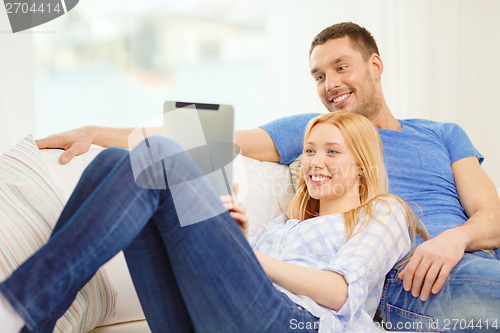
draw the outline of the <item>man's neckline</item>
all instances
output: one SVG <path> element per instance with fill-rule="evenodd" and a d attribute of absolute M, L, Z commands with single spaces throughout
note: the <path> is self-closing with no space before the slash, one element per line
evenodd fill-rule
<path fill-rule="evenodd" d="M 396 122 L 397 120 L 400 126 L 400 129 L 398 130 L 387 129 L 381 128 L 377 128 L 378 130 L 394 132 L 402 132 L 405 128 L 407 126 L 403 126 L 402 121 L 403 120 L 397 119 L 396 118 Z"/>

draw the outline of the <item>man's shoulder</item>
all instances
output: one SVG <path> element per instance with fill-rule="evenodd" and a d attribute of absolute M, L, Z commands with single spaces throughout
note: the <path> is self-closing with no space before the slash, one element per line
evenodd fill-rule
<path fill-rule="evenodd" d="M 440 135 L 445 134 L 451 131 L 454 131 L 461 128 L 458 124 L 451 122 L 442 122 L 425 119 L 402 119 L 404 120 L 399 120 L 402 126 L 410 127 L 417 131 L 430 131 Z"/>
<path fill-rule="evenodd" d="M 265 129 L 278 127 L 279 128 L 285 126 L 293 125 L 301 127 L 304 127 L 307 123 L 309 121 L 313 118 L 317 116 L 321 115 L 321 113 L 303 113 L 299 114 L 296 114 L 275 119 L 263 125 L 258 126 Z"/>
<path fill-rule="evenodd" d="M 433 127 L 438 128 L 444 126 L 446 126 L 454 123 L 448 122 L 442 122 L 425 119 L 414 118 L 412 119 L 404 119 L 398 120 L 401 122 L 405 124 L 410 124 L 416 126 L 428 127 L 432 128 Z"/>

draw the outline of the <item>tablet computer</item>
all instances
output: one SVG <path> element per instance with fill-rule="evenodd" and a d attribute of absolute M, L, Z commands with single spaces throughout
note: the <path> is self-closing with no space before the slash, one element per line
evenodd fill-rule
<path fill-rule="evenodd" d="M 205 175 L 219 195 L 232 194 L 233 178 L 232 162 L 239 152 L 234 140 L 234 111 L 232 106 L 220 104 L 195 103 L 175 101 L 166 101 L 164 105 L 163 122 L 163 134 L 179 143 L 189 154 Z"/>

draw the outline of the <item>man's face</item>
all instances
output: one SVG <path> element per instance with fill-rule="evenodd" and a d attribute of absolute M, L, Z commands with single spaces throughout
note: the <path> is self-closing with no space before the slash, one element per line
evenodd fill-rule
<path fill-rule="evenodd" d="M 370 118 L 378 113 L 383 104 L 383 99 L 381 91 L 378 87 L 378 74 L 374 69 L 373 56 L 367 61 L 364 60 L 361 52 L 353 48 L 350 38 L 346 36 L 338 39 L 333 39 L 315 47 L 312 52 L 310 58 L 311 73 L 317 85 L 318 95 L 330 112 L 334 111 L 341 110 L 360 114 Z"/>

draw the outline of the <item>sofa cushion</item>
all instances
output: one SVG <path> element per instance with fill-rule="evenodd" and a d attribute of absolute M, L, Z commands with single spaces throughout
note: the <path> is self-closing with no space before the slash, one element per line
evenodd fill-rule
<path fill-rule="evenodd" d="M 0 280 L 4 280 L 14 270 L 33 253 L 47 241 L 63 207 L 63 199 L 60 191 L 54 184 L 46 167 L 43 163 L 37 147 L 32 137 L 28 136 L 12 149 L 0 155 Z M 64 316 L 59 319 L 54 332 L 88 332 L 112 314 L 116 295 L 108 280 L 106 273 L 99 271 L 78 294 L 73 303 Z"/>

